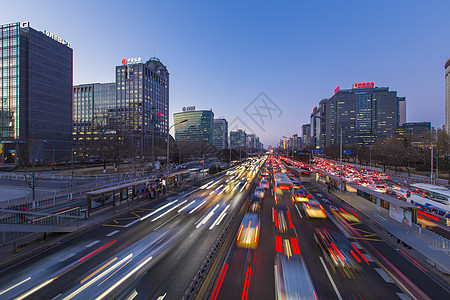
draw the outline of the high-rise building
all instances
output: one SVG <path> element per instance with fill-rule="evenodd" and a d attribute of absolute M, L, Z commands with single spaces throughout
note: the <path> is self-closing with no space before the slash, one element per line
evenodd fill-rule
<path fill-rule="evenodd" d="M 349 144 L 368 145 L 380 140 L 384 140 L 393 136 L 396 130 L 400 125 L 400 106 L 399 102 L 404 101 L 404 98 L 399 98 L 396 91 L 389 91 L 389 87 L 375 87 L 373 83 L 366 83 L 362 84 L 354 84 L 352 89 L 338 91 L 329 99 L 327 103 L 325 119 L 326 123 L 326 145 L 340 144 L 340 126 L 342 126 L 343 134 L 343 144 Z"/>
<path fill-rule="evenodd" d="M 246 132 L 240 129 L 239 129 L 235 131 L 230 131 L 230 143 L 232 148 L 234 149 L 238 148 L 245 149 L 246 147 L 247 136 Z"/>
<path fill-rule="evenodd" d="M 315 106 L 310 116 L 311 128 L 310 126 L 311 140 L 311 145 L 316 148 L 321 148 L 325 147 L 326 143 L 326 125 L 325 127 L 326 121 L 327 105 L 328 99 L 326 98 L 320 101 L 318 106 Z"/>
<path fill-rule="evenodd" d="M 73 51 L 67 41 L 45 30 L 41 32 L 31 28 L 28 22 L 0 25 L 0 126 L 1 138 L 0 149 L 2 162 L 16 162 L 26 147 L 33 147 L 34 159 L 41 161 L 46 157 L 52 157 L 57 161 L 71 156 L 72 100 L 73 68 Z"/>
<path fill-rule="evenodd" d="M 445 130 L 447 134 L 450 134 L 450 58 L 445 64 Z"/>
<path fill-rule="evenodd" d="M 214 113 L 210 110 L 195 110 L 195 107 L 185 107 L 182 112 L 174 113 L 175 133 L 175 140 L 178 142 L 182 141 L 193 142 L 204 142 L 208 144 L 212 144 L 213 131 L 214 125 Z M 188 120 L 180 124 L 176 124 L 186 120 Z"/>
<path fill-rule="evenodd" d="M 311 124 L 305 124 L 303 125 L 302 126 L 302 134 L 301 139 L 302 137 L 302 142 L 301 147 L 303 148 L 309 146 L 311 141 Z"/>
<path fill-rule="evenodd" d="M 218 119 L 214 119 L 214 123 L 212 137 L 212 145 L 221 149 L 225 149 L 228 148 L 228 123 L 226 119 L 224 118 L 220 118 Z"/>
<path fill-rule="evenodd" d="M 96 83 L 73 86 L 73 141 L 78 156 L 89 157 L 92 153 L 92 143 L 100 134 L 113 134 L 119 131 L 129 139 L 135 153 L 140 154 L 150 149 L 153 137 L 156 143 L 165 141 L 167 136 L 168 124 L 169 90 L 169 74 L 166 67 L 155 56 L 143 64 L 140 59 L 122 59 L 122 65 L 116 67 L 116 81 L 111 83 Z"/>
<path fill-rule="evenodd" d="M 399 126 L 402 126 L 405 122 L 406 124 L 406 98 L 404 97 L 398 97 L 399 105 Z"/>
<path fill-rule="evenodd" d="M 73 87 L 73 138 L 73 145 L 77 156 L 85 157 L 89 157 L 92 153 L 91 149 L 92 143 L 98 137 L 100 129 L 105 133 L 113 133 L 115 125 L 115 115 L 117 110 L 116 99 L 116 85 L 114 81 L 113 83 L 98 83 L 77 85 Z"/>
<path fill-rule="evenodd" d="M 169 100 L 169 73 L 166 66 L 156 57 L 152 57 L 145 63 L 141 63 L 141 59 L 122 59 L 122 65 L 116 66 L 116 126 L 127 134 L 131 139 L 135 149 L 140 149 L 143 151 L 151 146 L 152 133 L 157 142 L 166 140 L 168 128 Z"/>

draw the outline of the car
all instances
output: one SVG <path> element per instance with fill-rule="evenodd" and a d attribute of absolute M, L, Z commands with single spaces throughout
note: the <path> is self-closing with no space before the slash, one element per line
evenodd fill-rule
<path fill-rule="evenodd" d="M 254 200 L 250 203 L 248 211 L 250 212 L 259 213 L 261 212 L 261 202 L 258 200 Z"/>
<path fill-rule="evenodd" d="M 342 243 L 338 243 L 334 237 L 329 232 L 326 227 L 319 227 L 314 229 L 314 238 L 316 242 L 322 250 L 327 261 L 333 268 L 340 268 L 346 276 L 351 277 L 355 277 L 355 271 L 360 269 L 359 265 L 351 258 L 349 252 L 354 251 L 349 249 L 349 246 Z"/>
<path fill-rule="evenodd" d="M 386 189 L 385 185 L 381 184 L 370 184 L 372 185 L 367 186 L 371 189 L 377 192 L 382 193 L 386 193 Z"/>
<path fill-rule="evenodd" d="M 264 191 L 265 191 L 263 187 L 259 186 L 255 189 L 255 193 L 254 194 L 259 198 L 263 198 L 264 196 Z"/>
<path fill-rule="evenodd" d="M 269 189 L 269 182 L 266 180 L 264 179 L 260 181 L 260 186 L 261 186 L 265 189 Z"/>
<path fill-rule="evenodd" d="M 240 226 L 237 238 L 237 246 L 243 248 L 249 248 L 256 249 L 259 239 L 259 233 L 260 223 L 259 214 L 252 212 L 247 212 L 244 216 Z"/>
<path fill-rule="evenodd" d="M 327 218 L 327 216 L 324 209 L 323 208 L 319 203 L 315 201 L 310 199 L 310 200 L 306 202 L 302 202 L 303 208 L 304 211 L 307 217 L 312 218 Z"/>
<path fill-rule="evenodd" d="M 306 191 L 300 188 L 298 188 L 294 190 L 294 200 L 297 202 L 307 202 L 312 197 Z"/>
<path fill-rule="evenodd" d="M 316 293 L 306 265 L 302 257 L 297 257 L 293 258 L 281 254 L 277 254 L 274 268 L 275 276 L 275 295 L 277 300 L 286 299 L 317 299 L 317 295 Z"/>
<path fill-rule="evenodd" d="M 292 222 L 289 211 L 284 209 L 275 209 L 273 210 L 274 218 L 274 224 L 278 232 L 284 233 L 291 229 L 293 229 Z"/>

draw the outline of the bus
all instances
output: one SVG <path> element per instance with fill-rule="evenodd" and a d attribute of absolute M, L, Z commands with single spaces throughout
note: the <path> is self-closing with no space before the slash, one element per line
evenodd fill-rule
<path fill-rule="evenodd" d="M 275 191 L 277 194 L 282 194 L 287 191 L 288 191 L 292 192 L 292 188 L 293 186 L 292 182 L 289 177 L 285 174 L 283 173 L 278 174 L 274 175 L 274 179 Z"/>
<path fill-rule="evenodd" d="M 410 185 L 411 192 L 406 196 L 406 201 L 427 210 L 436 212 L 438 214 L 449 218 L 450 208 L 450 190 L 446 189 L 446 188 L 429 184 L 418 183 Z"/>
<path fill-rule="evenodd" d="M 256 249 L 259 239 L 260 222 L 258 214 L 253 212 L 249 212 L 245 214 L 243 219 L 239 228 L 237 239 L 237 246 L 243 248 L 249 248 Z"/>

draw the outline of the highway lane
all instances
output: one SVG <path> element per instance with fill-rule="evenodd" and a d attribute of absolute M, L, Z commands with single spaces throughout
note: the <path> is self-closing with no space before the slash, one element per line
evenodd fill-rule
<path fill-rule="evenodd" d="M 347 226 L 354 228 L 357 232 L 361 233 L 357 242 L 370 252 L 370 256 L 380 261 L 384 261 L 385 257 L 402 274 L 406 276 L 409 280 L 429 297 L 433 299 L 446 299 L 449 295 L 449 289 L 434 276 L 425 268 L 403 251 L 395 247 L 388 243 L 374 231 L 371 227 L 366 224 L 364 220 L 357 218 L 359 222 L 347 222 Z M 309 183 L 303 184 L 315 198 L 322 202 L 330 215 L 334 215 L 332 211 L 338 209 L 340 215 L 344 214 L 343 210 L 348 214 L 352 214 L 360 217 L 355 209 L 347 205 L 334 195 L 328 195 L 325 190 L 319 189 L 315 184 Z"/>
<path fill-rule="evenodd" d="M 201 226 L 206 231 L 225 209 L 223 196 L 219 195 L 220 191 L 214 188 L 214 192 L 206 191 L 200 192 L 212 201 L 191 203 L 198 194 L 178 199 L 168 199 L 156 205 L 152 203 L 117 219 L 90 230 L 53 248 L 0 272 L 0 292 L 5 297 L 29 296 L 35 298 L 62 299 L 68 296 L 87 294 L 100 296 L 109 290 L 108 295 L 114 295 L 124 287 L 141 278 L 152 266 L 164 265 L 163 260 L 167 257 L 174 257 L 167 254 L 173 253 L 183 261 L 192 258 L 172 251 L 177 244 L 179 249 L 194 249 L 199 246 L 204 246 L 209 251 L 208 243 L 212 244 L 221 227 L 213 228 L 204 245 L 197 243 L 186 237 L 189 230 L 197 235 L 196 240 L 203 239 L 206 234 L 197 233 L 195 224 L 199 219 L 209 217 Z M 197 271 L 202 261 L 200 253 L 195 262 L 187 271 L 193 274 Z M 191 214 L 178 214 L 177 210 L 190 204 Z M 246 188 L 241 188 L 228 192 L 233 195 L 244 192 Z M 183 292 L 188 288 L 182 284 L 178 290 Z M 186 275 L 183 283 L 186 284 L 190 275 Z M 177 273 L 182 274 L 184 270 L 177 269 Z M 215 215 L 208 215 L 216 208 Z M 171 264 L 177 268 L 183 264 Z M 153 278 L 159 277 L 159 273 L 153 274 Z M 239 203 L 239 197 L 235 197 L 234 201 Z M 93 287 L 101 281 L 101 286 Z M 231 213 L 234 207 L 229 207 Z M 120 278 L 126 278 L 122 283 Z M 171 281 L 176 284 L 176 280 Z M 220 203 L 219 207 L 215 208 Z"/>
<path fill-rule="evenodd" d="M 241 299 L 275 299 L 275 285 L 274 266 L 276 255 L 275 235 L 276 231 L 271 214 L 272 208 L 281 209 L 286 206 L 290 212 L 297 236 L 300 250 L 300 256 L 306 264 L 316 292 L 319 299 L 393 299 L 405 296 L 401 289 L 384 277 L 383 270 L 373 262 L 367 254 L 354 239 L 348 240 L 330 219 L 318 220 L 307 219 L 305 215 L 297 205 L 292 203 L 292 198 L 288 193 L 278 197 L 276 202 L 271 191 L 266 191 L 263 199 L 264 205 L 261 214 L 261 230 L 259 244 L 257 250 L 238 248 L 234 242 L 229 251 L 211 294 L 211 299 L 235 299 L 241 297 Z M 350 277 L 327 264 L 324 255 L 314 239 L 313 233 L 315 227 L 325 226 L 337 240 L 346 242 L 347 247 L 352 247 L 350 241 L 359 249 L 359 269 L 354 276 Z"/>

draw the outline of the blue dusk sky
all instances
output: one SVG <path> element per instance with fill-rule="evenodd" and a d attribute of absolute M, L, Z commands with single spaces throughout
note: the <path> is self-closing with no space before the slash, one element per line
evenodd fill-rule
<path fill-rule="evenodd" d="M 63 1 L 3 1 L 0 12 L 1 24 L 27 20 L 33 28 L 40 31 L 47 30 L 69 41 L 74 51 L 74 84 L 97 82 L 113 82 L 115 66 L 120 64 L 122 58 L 139 57 L 144 61 L 155 55 L 167 66 L 170 73 L 170 121 L 172 125 L 174 112 L 179 112 L 185 106 L 194 106 L 198 109 L 212 109 L 216 117 L 226 117 L 233 128 L 241 127 L 260 136 L 265 146 L 274 145 L 283 135 L 288 136 L 300 132 L 301 125 L 308 123 L 311 110 L 323 98 L 331 97 L 335 88 L 347 89 L 357 82 L 375 82 L 375 86 L 388 87 L 407 99 L 407 122 L 430 121 L 435 128 L 444 125 L 444 64 L 450 56 L 450 1 L 396 0 L 377 1 L 327 0 L 305 1 L 175 1 L 169 0 L 147 1 Z"/>

